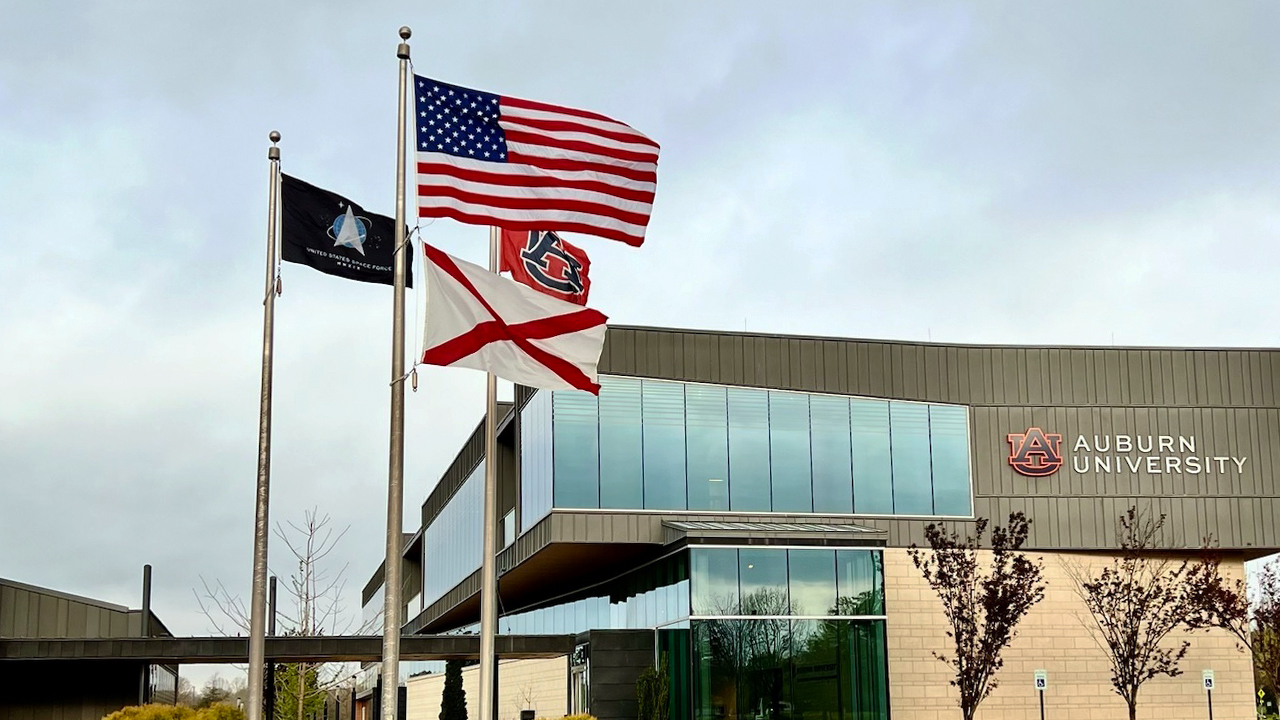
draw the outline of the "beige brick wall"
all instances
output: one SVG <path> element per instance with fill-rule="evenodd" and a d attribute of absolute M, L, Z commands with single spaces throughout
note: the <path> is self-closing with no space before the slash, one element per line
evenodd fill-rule
<path fill-rule="evenodd" d="M 1039 720 L 1039 709 L 1032 675 L 1037 668 L 1047 670 L 1046 717 L 1051 720 L 1127 720 L 1127 704 L 1111 689 L 1108 660 L 1083 623 L 1092 622 L 1065 569 L 1065 563 L 1103 564 L 1106 559 L 1087 555 L 1045 554 L 1046 595 L 1021 624 L 1019 635 L 1003 654 L 1005 665 L 998 677 L 1000 685 L 978 709 L 978 720 Z M 887 622 L 891 708 L 894 720 L 948 720 L 961 718 L 948 666 L 932 657 L 932 651 L 952 652 L 940 603 L 911 562 L 906 550 L 892 549 L 885 551 Z M 1254 718 L 1251 664 L 1246 653 L 1238 650 L 1232 637 L 1223 631 L 1189 634 L 1177 631 L 1167 642 L 1191 641 L 1191 648 L 1180 666 L 1184 674 L 1176 678 L 1159 678 L 1145 683 L 1139 695 L 1139 720 L 1202 720 L 1207 717 L 1206 697 L 1201 687 L 1201 670 L 1208 668 L 1215 670 L 1214 720 L 1245 720 Z M 1223 562 L 1224 572 L 1243 578 L 1243 561 L 1236 559 Z"/>
<path fill-rule="evenodd" d="M 498 710 L 499 720 L 518 720 L 521 709 L 535 709 L 539 718 L 559 718 L 567 713 L 568 666 L 566 657 L 544 659 L 508 660 L 500 662 Z M 407 681 L 407 720 L 437 720 L 440 710 L 444 679 L 443 672 L 411 678 Z M 469 718 L 477 718 L 479 714 L 476 698 L 478 684 L 478 665 L 463 669 L 463 687 L 466 694 Z"/>

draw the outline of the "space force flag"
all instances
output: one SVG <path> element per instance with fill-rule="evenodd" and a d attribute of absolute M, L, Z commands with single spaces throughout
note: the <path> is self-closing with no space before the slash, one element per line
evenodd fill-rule
<path fill-rule="evenodd" d="M 590 262 L 585 251 L 565 241 L 553 232 L 513 230 L 502 229 L 500 270 L 510 273 L 513 279 L 533 289 L 553 297 L 580 305 L 586 305 L 590 285 L 589 274 Z"/>
<path fill-rule="evenodd" d="M 367 212 L 350 200 L 287 175 L 281 174 L 281 235 L 283 260 L 307 265 L 327 274 L 364 282 L 394 284 L 395 223 L 392 218 Z M 406 259 L 406 286 L 412 288 L 412 253 Z"/>
<path fill-rule="evenodd" d="M 428 299 L 422 363 L 484 370 L 510 381 L 541 389 L 578 389 L 598 394 L 597 366 L 606 333 L 605 314 L 547 296 L 424 244 Z"/>

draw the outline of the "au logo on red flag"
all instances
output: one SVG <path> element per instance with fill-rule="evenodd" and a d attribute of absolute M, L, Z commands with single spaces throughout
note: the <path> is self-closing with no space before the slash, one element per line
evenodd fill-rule
<path fill-rule="evenodd" d="M 502 234 L 500 270 L 510 273 L 513 279 L 533 289 L 561 300 L 581 305 L 586 304 L 590 286 L 589 271 L 591 262 L 583 250 L 565 241 L 555 233 L 547 231 L 504 230 Z"/>

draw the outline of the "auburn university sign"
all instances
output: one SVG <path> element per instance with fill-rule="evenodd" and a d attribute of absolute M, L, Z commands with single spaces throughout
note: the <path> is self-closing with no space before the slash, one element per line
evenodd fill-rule
<path fill-rule="evenodd" d="M 1180 474 L 1198 475 L 1231 474 L 1243 475 L 1248 456 L 1211 455 L 1201 448 L 1195 436 L 1114 434 L 1110 435 L 1077 435 L 1070 447 L 1072 470 L 1078 474 L 1094 473 L 1105 474 L 1141 473 L 1147 475 Z M 1048 433 L 1037 427 L 1031 427 L 1024 433 L 1006 435 L 1010 450 L 1008 462 L 1016 472 L 1028 477 L 1043 477 L 1055 474 L 1064 464 L 1062 434 Z"/>
<path fill-rule="evenodd" d="M 1032 477 L 1041 477 L 1055 474 L 1063 463 L 1061 449 L 1062 435 L 1054 433 L 1046 433 L 1038 427 L 1032 427 L 1022 434 L 1010 434 L 1006 437 L 1010 445 L 1009 463 L 1020 474 Z"/>

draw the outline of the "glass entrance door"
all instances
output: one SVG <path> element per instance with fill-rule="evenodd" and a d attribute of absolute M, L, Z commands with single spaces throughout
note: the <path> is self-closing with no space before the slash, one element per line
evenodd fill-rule
<path fill-rule="evenodd" d="M 570 685 L 570 714 L 589 714 L 589 686 L 588 665 L 582 665 L 571 668 Z"/>

